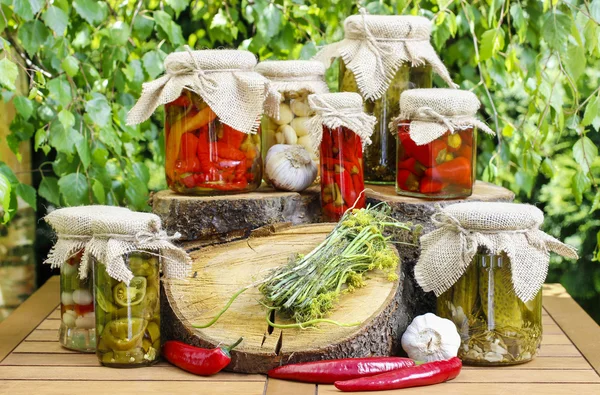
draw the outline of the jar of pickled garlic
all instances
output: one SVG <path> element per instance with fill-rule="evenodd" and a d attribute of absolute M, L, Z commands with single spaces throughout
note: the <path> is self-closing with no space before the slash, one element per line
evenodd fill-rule
<path fill-rule="evenodd" d="M 359 92 L 364 100 L 365 112 L 374 115 L 377 119 L 372 138 L 372 144 L 365 148 L 364 156 L 365 164 L 365 182 L 375 184 L 393 184 L 395 177 L 396 149 L 395 130 L 390 131 L 389 124 L 399 114 L 399 102 L 401 93 L 407 89 L 420 88 L 430 88 L 432 84 L 432 70 L 438 73 L 449 86 L 454 86 L 446 68 L 438 57 L 430 43 L 431 23 L 427 18 L 416 16 L 391 16 L 369 15 L 361 8 L 361 13 L 347 18 L 344 23 L 345 37 L 343 41 L 325 46 L 314 58 L 327 63 L 336 58 L 339 62 L 339 91 Z"/>
<path fill-rule="evenodd" d="M 472 92 L 455 89 L 413 89 L 402 94 L 400 102 L 401 113 L 392 123 L 398 131 L 396 177 L 396 191 L 400 195 L 428 198 L 444 199 L 468 197 L 472 194 L 476 173 L 476 133 L 477 127 L 490 135 L 495 133 L 475 116 L 480 106 L 480 102 Z"/>
<path fill-rule="evenodd" d="M 189 273 L 190 259 L 186 252 L 171 243 L 177 236 L 168 236 L 161 228 L 159 217 L 153 214 L 130 212 L 119 217 L 96 217 L 92 222 L 93 236 L 87 247 L 85 265 L 92 263 L 94 270 L 94 289 L 95 323 L 97 338 L 96 354 L 100 363 L 105 366 L 114 367 L 134 367 L 147 366 L 157 362 L 160 355 L 160 270 L 167 277 L 183 278 Z"/>
<path fill-rule="evenodd" d="M 321 201 L 324 220 L 337 222 L 349 208 L 364 208 L 366 200 L 364 189 L 363 162 L 363 145 L 369 144 L 375 118 L 362 111 L 362 98 L 357 93 L 328 93 L 309 95 L 309 102 L 311 109 L 316 112 L 310 135 L 320 147 L 321 188 Z"/>
<path fill-rule="evenodd" d="M 540 347 L 542 335 L 542 299 L 541 288 L 548 270 L 549 257 L 548 250 L 569 258 L 578 258 L 575 250 L 543 232 L 539 228 L 543 221 L 543 213 L 534 206 L 508 203 L 478 203 L 454 204 L 443 208 L 431 218 L 438 229 L 421 237 L 421 255 L 415 269 L 415 278 L 424 291 L 434 291 L 437 297 L 437 314 L 454 322 L 461 338 L 461 344 L 458 354 L 463 363 L 477 365 L 509 365 L 527 362 L 536 356 Z"/>
<path fill-rule="evenodd" d="M 92 210 L 80 207 L 73 207 L 54 210 L 44 218 L 57 234 L 57 240 L 45 262 L 55 268 L 60 268 L 60 292 L 61 324 L 59 330 L 59 341 L 62 346 L 68 349 L 84 352 L 94 352 L 96 348 L 96 338 L 93 293 L 93 282 L 88 278 L 80 277 L 81 260 L 87 244 L 92 236 L 91 222 L 94 217 L 101 215 L 107 216 L 112 215 L 119 216 L 130 211 L 125 208 L 98 205 Z"/>
<path fill-rule="evenodd" d="M 308 132 L 313 114 L 308 104 L 308 94 L 314 94 L 327 93 L 329 90 L 324 79 L 325 67 L 321 62 L 304 60 L 287 60 L 283 61 L 268 61 L 260 62 L 254 70 L 269 79 L 272 87 L 278 91 L 281 95 L 277 116 L 264 115 L 262 123 L 263 159 L 265 161 L 268 150 L 275 144 L 300 145 L 308 151 L 314 161 L 318 163 L 317 153 L 313 150 L 314 145 Z"/>
<path fill-rule="evenodd" d="M 159 105 L 165 104 L 165 170 L 168 187 L 173 191 L 184 194 L 213 195 L 248 192 L 259 188 L 262 177 L 260 122 L 265 107 L 276 113 L 280 95 L 271 88 L 268 80 L 253 70 L 256 63 L 256 57 L 248 51 L 228 50 L 213 50 L 191 51 L 188 47 L 187 51 L 172 53 L 165 60 L 166 75 L 155 81 L 144 85 L 142 96 L 128 115 L 128 124 L 137 124 L 147 119 Z"/>

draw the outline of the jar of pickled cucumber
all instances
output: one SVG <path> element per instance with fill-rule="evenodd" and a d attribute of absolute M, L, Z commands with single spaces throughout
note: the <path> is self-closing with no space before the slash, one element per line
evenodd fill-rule
<path fill-rule="evenodd" d="M 199 195 L 218 195 L 247 192 L 259 188 L 262 178 L 260 123 L 265 107 L 271 115 L 277 112 L 280 96 L 271 86 L 267 79 L 253 70 L 256 63 L 256 57 L 248 51 L 228 50 L 213 50 L 191 51 L 188 47 L 186 51 L 173 53 L 165 58 L 166 75 L 157 80 L 144 85 L 142 96 L 128 115 L 128 124 L 137 124 L 148 119 L 159 105 L 165 104 L 165 173 L 169 188 L 177 193 Z"/>
<path fill-rule="evenodd" d="M 72 350 L 84 352 L 94 352 L 96 348 L 96 338 L 93 293 L 93 283 L 91 279 L 81 277 L 81 260 L 87 244 L 91 239 L 92 235 L 91 222 L 94 217 L 101 215 L 107 216 L 112 215 L 119 216 L 130 211 L 125 208 L 106 206 L 94 206 L 93 210 L 83 207 L 74 207 L 55 210 L 50 213 L 44 218 L 57 234 L 57 240 L 45 262 L 55 268 L 60 268 L 60 292 L 61 324 L 59 330 L 59 341 L 62 346 Z"/>
<path fill-rule="evenodd" d="M 345 37 L 343 41 L 326 46 L 314 57 L 328 64 L 333 59 L 339 59 L 339 91 L 359 92 L 363 98 L 366 112 L 374 115 L 377 119 L 372 138 L 372 144 L 364 151 L 365 169 L 365 182 L 377 184 L 393 184 L 395 179 L 396 148 L 395 131 L 390 131 L 389 124 L 398 115 L 400 96 L 404 90 L 416 88 L 430 88 L 432 84 L 432 70 L 438 73 L 449 86 L 454 87 L 447 70 L 438 57 L 430 43 L 431 23 L 427 18 L 416 16 L 392 16 L 368 15 L 362 8 L 360 15 L 352 15 L 345 20 Z"/>
<path fill-rule="evenodd" d="M 412 89 L 402 93 L 400 101 L 401 114 L 391 123 L 398 133 L 397 146 L 396 190 L 399 195 L 443 199 L 468 197 L 472 194 L 476 172 L 476 135 L 477 128 L 489 134 L 495 134 L 487 125 L 477 119 L 476 114 L 480 106 L 479 100 L 472 92 L 455 89 Z"/>
<path fill-rule="evenodd" d="M 96 353 L 101 365 L 112 367 L 134 367 L 147 366 L 157 362 L 160 354 L 161 335 L 160 330 L 160 271 L 166 277 L 182 278 L 189 274 L 190 259 L 186 252 L 172 244 L 172 240 L 180 236 L 169 236 L 162 230 L 159 217 L 154 214 L 131 212 L 118 217 L 105 217 L 97 218 L 92 221 L 93 236 L 87 247 L 83 265 L 93 264 L 95 323 L 97 342 Z"/>
<path fill-rule="evenodd" d="M 314 145 L 308 132 L 313 114 L 307 102 L 308 94 L 314 94 L 327 93 L 329 90 L 324 79 L 325 67 L 321 62 L 304 60 L 288 60 L 284 61 L 268 61 L 260 62 L 254 70 L 269 79 L 273 88 L 281 94 L 281 101 L 279 105 L 277 116 L 264 115 L 262 122 L 263 160 L 265 159 L 268 151 L 274 144 L 300 145 L 308 151 L 314 161 L 318 163 L 318 157 L 314 149 Z"/>
<path fill-rule="evenodd" d="M 424 291 L 434 291 L 437 297 L 437 314 L 454 322 L 461 338 L 461 344 L 458 354 L 464 363 L 476 365 L 509 365 L 527 362 L 536 356 L 540 347 L 542 335 L 542 299 L 541 288 L 548 270 L 549 250 L 569 258 L 577 258 L 576 250 L 538 229 L 543 221 L 543 213 L 534 206 L 509 203 L 473 203 L 450 204 L 433 215 L 432 219 L 437 229 L 421 237 L 421 255 L 415 269 L 415 278 Z"/>

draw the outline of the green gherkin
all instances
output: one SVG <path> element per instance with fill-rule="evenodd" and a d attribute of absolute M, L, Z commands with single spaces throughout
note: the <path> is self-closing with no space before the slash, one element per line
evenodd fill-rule
<path fill-rule="evenodd" d="M 477 285 L 478 283 L 479 269 L 477 264 L 471 264 L 461 278 L 453 286 L 454 290 L 452 302 L 456 308 L 461 307 L 465 315 L 469 316 L 475 314 L 477 305 L 478 291 Z"/>

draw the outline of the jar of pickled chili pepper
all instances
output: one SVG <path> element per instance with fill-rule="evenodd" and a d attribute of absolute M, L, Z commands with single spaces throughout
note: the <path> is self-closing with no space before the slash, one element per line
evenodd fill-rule
<path fill-rule="evenodd" d="M 495 133 L 475 116 L 480 106 L 480 102 L 472 92 L 453 89 L 413 89 L 402 94 L 400 102 L 401 113 L 392 124 L 396 125 L 398 133 L 397 144 L 396 188 L 397 194 L 417 197 L 442 199 L 468 197 L 472 194 L 476 173 L 476 157 L 477 127 L 490 135 Z"/>
<path fill-rule="evenodd" d="M 421 237 L 421 255 L 415 269 L 415 278 L 424 291 L 434 291 L 437 297 L 437 314 L 454 322 L 461 337 L 461 345 L 457 354 L 464 363 L 476 365 L 509 365 L 527 362 L 537 355 L 542 340 L 542 297 L 541 288 L 546 276 L 549 260 L 548 250 L 569 258 L 578 258 L 575 250 L 538 229 L 543 221 L 543 213 L 534 206 L 509 203 L 475 203 L 450 204 L 431 217 L 438 229 Z"/>
<path fill-rule="evenodd" d="M 144 85 L 142 96 L 128 115 L 128 124 L 137 124 L 147 119 L 159 105 L 165 104 L 165 170 L 168 187 L 174 191 L 183 194 L 212 195 L 238 193 L 255 190 L 261 184 L 262 172 L 260 121 L 265 108 L 271 109 L 270 113 L 275 114 L 280 97 L 279 93 L 271 88 L 268 80 L 253 70 L 256 63 L 256 57 L 248 51 L 228 50 L 213 50 L 193 51 L 188 50 L 170 54 L 165 60 L 166 75 L 160 79 Z"/>
<path fill-rule="evenodd" d="M 376 184 L 393 184 L 395 177 L 396 149 L 395 130 L 390 131 L 389 124 L 399 114 L 399 102 L 401 93 L 407 89 L 420 88 L 430 88 L 432 84 L 432 70 L 439 74 L 448 85 L 454 87 L 447 70 L 436 54 L 430 43 L 431 23 L 427 18 L 416 16 L 392 16 L 368 15 L 362 8 L 360 14 L 350 16 L 344 21 L 345 37 L 343 41 L 326 46 L 314 57 L 328 64 L 331 59 L 337 58 L 339 63 L 339 91 L 359 92 L 364 100 L 365 112 L 373 115 L 378 119 L 371 139 L 373 143 L 364 149 L 365 182 Z"/>
<path fill-rule="evenodd" d="M 363 159 L 362 146 L 369 143 L 375 119 L 362 111 L 362 98 L 357 93 L 329 93 L 327 94 L 314 94 L 309 96 L 309 104 L 315 113 L 315 117 L 310 134 L 319 145 L 321 174 L 321 201 L 324 218 L 329 221 L 338 221 L 349 208 L 364 208 L 366 200 L 364 192 Z"/>
<path fill-rule="evenodd" d="M 95 322 L 97 337 L 96 353 L 100 363 L 105 366 L 114 367 L 134 367 L 147 366 L 157 362 L 160 355 L 161 336 L 160 329 L 160 269 L 166 277 L 182 278 L 189 274 L 190 259 L 186 252 L 171 243 L 176 236 L 169 236 L 161 229 L 160 218 L 154 214 L 130 212 L 117 217 L 99 217 L 92 220 L 93 237 L 87 247 L 85 264 L 91 263 L 93 267 Z"/>
<path fill-rule="evenodd" d="M 92 210 L 80 207 L 73 207 L 54 210 L 44 218 L 54 230 L 58 239 L 44 262 L 55 268 L 60 267 L 60 283 L 61 323 L 58 336 L 60 344 L 67 349 L 84 352 L 94 352 L 96 348 L 96 339 L 93 294 L 93 282 L 88 278 L 80 277 L 81 260 L 87 244 L 92 237 L 91 222 L 94 217 L 101 215 L 107 216 L 112 215 L 119 216 L 130 211 L 125 208 L 98 205 Z"/>

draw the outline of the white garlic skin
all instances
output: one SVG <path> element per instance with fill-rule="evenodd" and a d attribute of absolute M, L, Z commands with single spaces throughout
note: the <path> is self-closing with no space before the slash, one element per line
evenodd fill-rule
<path fill-rule="evenodd" d="M 279 107 L 279 118 L 273 120 L 279 125 L 289 124 L 292 120 L 294 117 L 289 105 L 284 103 L 281 103 Z"/>
<path fill-rule="evenodd" d="M 294 145 L 277 144 L 271 147 L 266 155 L 265 164 L 265 176 L 274 187 L 281 190 L 300 192 L 307 188 L 313 183 L 317 176 L 317 164 L 311 159 L 311 155 L 302 146 Z"/>
<path fill-rule="evenodd" d="M 462 341 L 455 325 L 452 321 L 437 316 L 431 312 L 423 315 L 415 317 L 403 335 L 401 341 L 402 347 L 411 359 L 428 362 L 444 360 L 457 356 L 458 350 Z"/>

